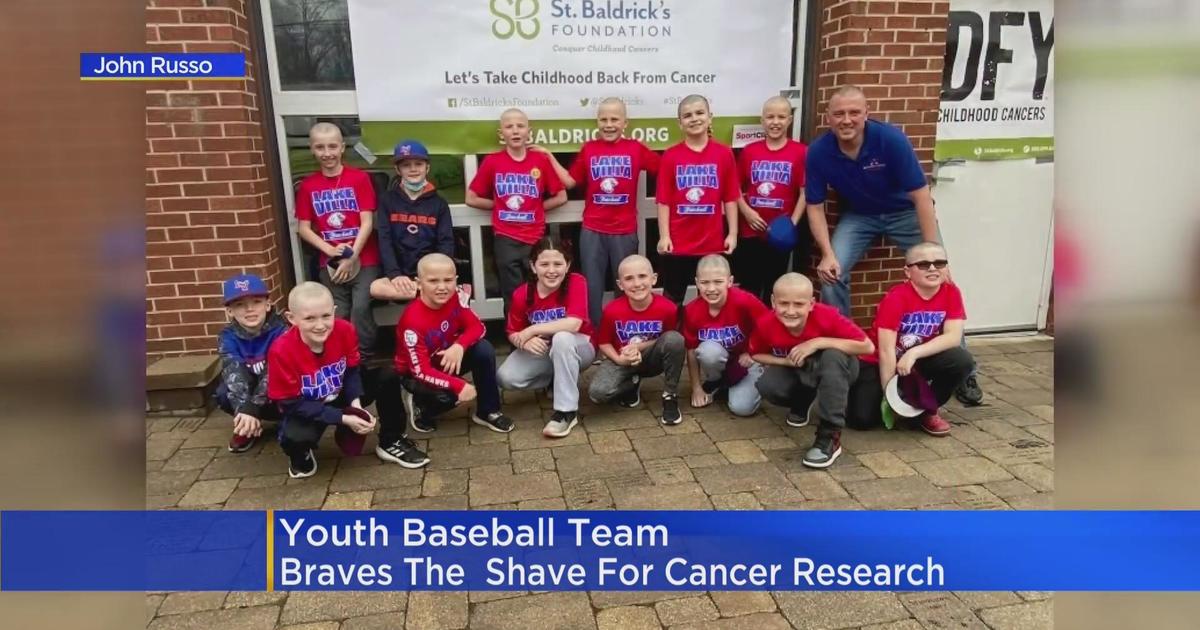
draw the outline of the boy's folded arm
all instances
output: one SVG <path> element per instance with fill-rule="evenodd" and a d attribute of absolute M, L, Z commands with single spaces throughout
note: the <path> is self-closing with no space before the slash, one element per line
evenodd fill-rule
<path fill-rule="evenodd" d="M 243 408 L 250 399 L 250 386 L 251 382 L 250 373 L 245 364 L 231 354 L 221 353 L 221 380 L 225 387 L 226 394 L 235 412 L 241 412 Z"/>
<path fill-rule="evenodd" d="M 448 389 L 456 394 L 460 393 L 466 383 L 464 379 L 447 373 L 435 368 L 427 346 L 422 342 L 419 334 L 411 329 L 405 329 L 401 339 L 414 339 L 415 343 L 407 344 L 398 351 L 397 361 L 402 354 L 406 354 L 408 369 L 412 377 L 420 382 L 439 389 Z"/>
<path fill-rule="evenodd" d="M 835 337 L 821 337 L 813 339 L 814 345 L 817 349 L 834 349 L 850 355 L 872 354 L 875 350 L 875 346 L 864 333 L 864 337 L 858 340 Z"/>
<path fill-rule="evenodd" d="M 470 309 L 464 308 L 459 311 L 459 316 L 464 326 L 463 332 L 455 342 L 459 344 L 465 351 L 479 341 L 486 333 L 486 328 L 477 315 Z"/>
<path fill-rule="evenodd" d="M 247 402 L 242 406 L 241 412 L 261 419 L 263 409 L 268 403 L 268 372 L 264 372 L 261 377 L 254 391 Z"/>
<path fill-rule="evenodd" d="M 336 425 L 342 422 L 342 410 L 328 405 L 322 402 L 299 397 L 280 401 L 280 406 L 285 416 L 291 416 L 331 425 Z"/>
<path fill-rule="evenodd" d="M 792 366 L 791 362 L 786 359 L 769 354 L 763 354 L 752 354 L 751 357 L 754 361 L 763 365 L 788 366 Z"/>
<path fill-rule="evenodd" d="M 361 366 L 348 367 L 343 377 L 343 392 L 346 399 L 351 401 L 360 399 L 363 396 L 364 390 L 361 371 Z"/>

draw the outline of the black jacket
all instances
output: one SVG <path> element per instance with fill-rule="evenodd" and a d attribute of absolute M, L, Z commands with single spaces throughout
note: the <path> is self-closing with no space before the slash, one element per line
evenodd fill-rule
<path fill-rule="evenodd" d="M 387 278 L 392 279 L 401 276 L 416 277 L 417 263 L 422 256 L 431 253 L 440 253 L 453 257 L 455 248 L 449 205 L 428 183 L 426 188 L 418 198 L 413 200 L 401 189 L 388 190 L 381 197 L 376 215 L 379 247 L 383 272 Z"/>

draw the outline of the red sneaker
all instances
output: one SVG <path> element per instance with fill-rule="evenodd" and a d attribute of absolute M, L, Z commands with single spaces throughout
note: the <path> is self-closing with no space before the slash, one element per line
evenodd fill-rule
<path fill-rule="evenodd" d="M 951 430 L 951 425 L 936 413 L 926 414 L 922 421 L 922 429 L 930 435 L 940 437 L 948 435 Z"/>
<path fill-rule="evenodd" d="M 257 441 L 257 437 L 247 437 L 235 434 L 231 438 L 228 445 L 229 452 L 236 453 L 242 453 L 251 449 Z"/>

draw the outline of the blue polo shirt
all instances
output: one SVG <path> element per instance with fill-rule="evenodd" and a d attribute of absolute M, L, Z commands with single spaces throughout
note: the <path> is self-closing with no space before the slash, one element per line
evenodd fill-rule
<path fill-rule="evenodd" d="M 908 210 L 914 207 L 907 194 L 926 186 L 927 182 L 910 142 L 901 130 L 890 124 L 868 119 L 864 131 L 864 140 L 857 159 L 848 158 L 839 148 L 836 135 L 830 130 L 809 145 L 806 163 L 806 204 L 817 204 L 826 201 L 828 186 L 837 191 L 844 210 L 861 214 L 876 215 Z"/>

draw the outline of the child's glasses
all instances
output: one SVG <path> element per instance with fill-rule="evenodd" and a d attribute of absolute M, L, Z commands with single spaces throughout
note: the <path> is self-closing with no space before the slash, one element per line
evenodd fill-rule
<path fill-rule="evenodd" d="M 922 271 L 928 271 L 931 267 L 938 270 L 944 269 L 948 264 L 948 260 L 942 259 L 930 261 L 918 261 L 906 264 L 907 267 L 916 267 Z"/>

